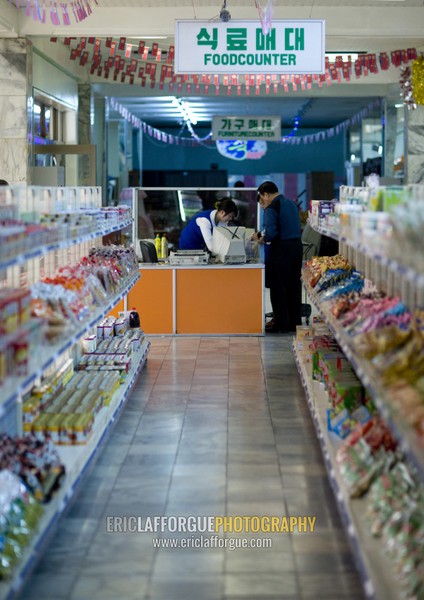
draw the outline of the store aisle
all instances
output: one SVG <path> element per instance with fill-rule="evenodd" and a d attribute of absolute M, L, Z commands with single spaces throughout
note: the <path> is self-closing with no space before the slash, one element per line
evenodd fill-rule
<path fill-rule="evenodd" d="M 363 600 L 362 590 L 325 473 L 319 447 L 292 356 L 289 336 L 276 335 L 263 338 L 243 337 L 153 338 L 148 360 L 124 412 L 71 509 L 61 521 L 56 534 L 21 596 L 22 600 L 313 600 Z M 208 533 L 187 533 L 107 532 L 107 526 L 117 528 L 122 521 L 108 517 L 141 516 L 144 529 L 145 519 L 160 516 L 248 516 L 261 515 L 317 517 L 314 533 L 220 533 L 216 546 L 225 538 L 255 540 L 271 538 L 272 548 L 153 548 L 153 539 L 191 540 L 192 545 L 212 536 Z"/>

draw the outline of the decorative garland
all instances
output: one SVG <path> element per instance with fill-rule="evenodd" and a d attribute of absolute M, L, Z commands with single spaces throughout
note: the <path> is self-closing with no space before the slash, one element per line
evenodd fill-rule
<path fill-rule="evenodd" d="M 424 106 L 424 57 L 421 56 L 412 63 L 411 70 L 411 76 L 413 91 L 413 95 L 416 103 Z"/>
<path fill-rule="evenodd" d="M 199 145 L 208 146 L 214 143 L 212 140 L 212 132 L 209 132 L 204 138 L 200 138 L 195 134 L 191 125 L 187 125 L 192 137 L 190 138 L 184 138 L 179 135 L 175 136 L 160 130 L 149 125 L 131 113 L 114 98 L 106 98 L 110 108 L 116 111 L 134 127 L 139 129 L 152 138 L 167 144 L 190 146 L 195 146 Z M 381 105 L 381 100 L 376 99 L 355 115 L 333 127 L 322 131 L 311 134 L 294 137 L 282 137 L 280 142 L 273 143 L 284 143 L 287 145 L 294 145 L 307 144 L 326 140 L 334 137 L 345 131 L 351 126 L 360 122 L 368 113 Z"/>
<path fill-rule="evenodd" d="M 350 60 L 344 61 L 340 55 L 332 63 L 326 56 L 326 72 L 321 75 L 213 75 L 208 74 L 176 75 L 173 71 L 175 48 L 172 44 L 167 51 L 154 42 L 150 48 L 143 40 L 136 46 L 128 42 L 124 36 L 115 41 L 111 36 L 105 39 L 92 37 L 64 38 L 63 43 L 70 47 L 70 60 L 78 61 L 81 66 L 89 66 L 91 75 L 133 85 L 138 82 L 141 87 L 157 88 L 161 90 L 167 89 L 170 93 L 185 94 L 208 95 L 213 85 L 217 96 L 224 89 L 229 96 L 234 89 L 237 95 L 241 95 L 242 91 L 249 96 L 252 90 L 258 96 L 265 85 L 265 94 L 278 93 L 281 87 L 284 92 L 311 89 L 313 85 L 320 87 L 350 81 L 354 75 L 356 79 L 387 70 L 392 66 L 399 67 L 417 59 L 417 50 L 413 48 L 375 54 L 362 54 L 354 61 Z M 53 42 L 57 42 L 58 38 L 49 38 Z"/>
<path fill-rule="evenodd" d="M 68 7 L 71 7 L 73 17 L 77 23 L 85 19 L 92 14 L 92 1 L 98 6 L 97 0 L 81 0 L 63 1 L 58 2 L 54 0 L 49 0 L 49 11 L 51 23 L 56 26 L 64 25 L 67 26 L 71 25 L 71 17 Z M 42 23 L 46 23 L 46 0 L 8 0 L 10 3 L 15 5 L 17 9 L 26 7 L 25 14 L 28 18 L 31 14 L 34 21 L 38 21 Z M 59 14 L 58 4 L 60 4 L 61 16 Z"/>

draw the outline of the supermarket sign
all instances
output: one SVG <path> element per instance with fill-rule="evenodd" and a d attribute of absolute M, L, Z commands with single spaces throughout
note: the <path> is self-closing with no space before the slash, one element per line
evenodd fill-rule
<path fill-rule="evenodd" d="M 233 21 L 225 22 L 217 21 L 177 20 L 175 28 L 175 54 L 174 71 L 178 74 L 319 74 L 325 73 L 325 20 L 272 21 L 270 30 L 265 35 L 259 21 Z"/>
<path fill-rule="evenodd" d="M 247 117 L 239 116 L 226 116 L 222 117 L 214 116 L 212 120 L 212 140 L 254 140 L 281 141 L 281 119 L 277 116 L 251 116 Z"/>

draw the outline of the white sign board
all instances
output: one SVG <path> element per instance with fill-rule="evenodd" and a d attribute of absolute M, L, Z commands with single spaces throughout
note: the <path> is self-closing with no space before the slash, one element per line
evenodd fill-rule
<path fill-rule="evenodd" d="M 180 74 L 319 74 L 325 73 L 325 20 L 272 21 L 270 31 L 265 36 L 259 21 L 223 21 L 177 20 L 175 31 L 175 55 L 174 72 Z"/>
<path fill-rule="evenodd" d="M 246 117 L 240 116 L 214 116 L 212 122 L 212 140 L 254 140 L 281 141 L 281 119 L 277 116 L 250 116 Z"/>

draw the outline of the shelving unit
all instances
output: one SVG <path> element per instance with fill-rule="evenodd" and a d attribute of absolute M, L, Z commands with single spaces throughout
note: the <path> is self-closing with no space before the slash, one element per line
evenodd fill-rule
<path fill-rule="evenodd" d="M 109 225 L 105 221 L 105 227 L 95 231 L 67 239 L 55 242 L 51 244 L 37 246 L 7 259 L 0 261 L 0 271 L 14 266 L 22 265 L 30 260 L 41 257 L 52 251 L 65 249 L 71 246 L 83 243 L 119 231 L 128 227 L 132 226 L 132 219 L 123 219 L 122 222 Z"/>
<path fill-rule="evenodd" d="M 6 382 L 2 390 L 2 398 L 0 406 L 0 418 L 8 406 L 13 402 L 31 385 L 58 359 L 77 342 L 105 316 L 111 311 L 116 304 L 126 296 L 129 291 L 140 278 L 140 274 L 134 274 L 130 281 L 125 284 L 119 292 L 112 297 L 106 306 L 99 307 L 90 317 L 80 324 L 76 330 L 71 330 L 65 340 L 62 340 L 55 344 L 46 348 L 42 356 L 35 355 L 30 358 L 30 362 L 28 375 L 19 378 L 15 378 L 10 382 Z"/>
<path fill-rule="evenodd" d="M 25 549 L 25 553 L 22 560 L 11 581 L 0 582 L 0 600 L 12 600 L 31 571 L 58 520 L 70 501 L 89 468 L 93 460 L 110 433 L 113 426 L 123 409 L 135 382 L 146 361 L 150 346 L 150 342 L 145 337 L 140 349 L 133 358 L 133 366 L 127 375 L 126 382 L 116 392 L 109 406 L 103 407 L 96 417 L 92 433 L 87 443 L 79 446 L 59 446 L 58 449 L 60 457 L 66 469 L 66 475 L 63 483 L 50 502 L 45 505 L 45 510 L 37 531 L 30 543 Z"/>
<path fill-rule="evenodd" d="M 131 356 L 131 367 L 125 378 L 115 393 L 109 405 L 102 408 L 95 417 L 93 428 L 85 445 L 57 446 L 57 450 L 66 470 L 61 486 L 55 493 L 50 501 L 44 505 L 44 513 L 30 542 L 24 549 L 22 559 L 14 571 L 11 580 L 0 581 L 0 600 L 10 600 L 15 597 L 38 559 L 58 520 L 70 501 L 122 410 L 133 386 L 146 361 L 150 345 L 148 338 L 144 335 L 140 348 Z M 5 432 L 13 435 L 12 427 L 8 427 L 14 420 L 18 421 L 21 417 L 19 408 L 24 394 L 39 380 L 46 371 L 67 356 L 80 340 L 124 298 L 140 278 L 140 271 L 136 270 L 125 278 L 116 292 L 110 296 L 104 305 L 93 307 L 87 317 L 76 325 L 70 326 L 57 343 L 43 346 L 42 351 L 34 352 L 30 357 L 26 376 L 19 377 L 8 377 L 0 388 L 0 418 Z M 49 244 L 38 246 L 21 254 L 12 256 L 0 262 L 0 272 L 5 273 L 5 280 L 9 285 L 18 286 L 23 272 L 26 276 L 28 285 L 36 282 L 40 272 L 38 260 L 47 262 L 47 270 L 54 271 L 58 264 L 72 264 L 87 253 L 91 241 L 96 246 L 101 245 L 103 236 L 132 226 L 133 219 L 126 215 L 125 218 L 106 220 L 97 230 Z M 27 262 L 32 268 L 26 269 Z M 19 335 L 19 331 L 9 335 Z M 7 419 L 10 412 L 11 418 Z"/>
<path fill-rule="evenodd" d="M 326 410 L 329 404 L 324 390 L 320 383 L 312 380 L 309 365 L 303 363 L 302 356 L 293 345 L 293 352 L 308 404 L 322 450 L 330 482 L 334 492 L 347 533 L 350 539 L 367 598 L 378 600 L 395 600 L 404 597 L 392 563 L 385 555 L 381 540 L 375 539 L 370 535 L 369 528 L 364 517 L 366 506 L 365 499 L 351 499 L 340 476 L 335 458 L 337 447 L 341 442 L 333 433 L 328 432 Z M 379 412 L 398 441 L 400 449 L 420 480 L 424 482 L 424 449 L 419 443 L 415 432 L 396 411 L 395 407 L 389 402 L 389 392 L 377 378 L 369 361 L 361 357 L 355 352 L 352 341 L 315 291 L 307 282 L 303 281 L 307 295 L 327 324 L 331 332 L 362 383 L 370 393 Z M 412 310 L 417 307 L 424 306 L 424 275 L 410 266 L 380 254 L 320 226 L 312 225 L 315 230 L 338 241 L 341 254 L 370 280 L 375 272 L 380 276 L 375 285 L 390 295 L 398 294 L 406 305 Z"/>
<path fill-rule="evenodd" d="M 404 264 L 400 261 L 375 251 L 360 243 L 355 243 L 349 238 L 343 235 L 339 235 L 333 231 L 322 226 L 313 224 L 312 228 L 321 234 L 331 238 L 339 242 L 341 253 L 353 264 L 369 278 L 374 280 L 373 274 L 368 271 L 382 269 L 385 271 L 379 274 L 378 279 L 385 284 L 379 285 L 388 293 L 392 295 L 399 294 L 404 302 L 412 309 L 416 306 L 424 306 L 424 274 L 413 267 L 409 265 Z M 412 286 L 416 294 L 412 300 L 411 295 L 405 290 L 405 286 Z M 398 280 L 389 281 L 390 275 Z"/>
<path fill-rule="evenodd" d="M 326 408 L 328 407 L 328 397 L 321 383 L 312 380 L 310 367 L 302 361 L 302 357 L 293 344 L 293 352 L 310 411 L 321 447 L 330 483 L 337 501 L 344 525 L 351 543 L 357 567 L 364 585 L 364 590 L 367 598 L 382 600 L 397 600 L 402 597 L 398 581 L 395 576 L 392 563 L 384 554 L 380 540 L 371 537 L 366 523 L 363 518 L 366 508 L 366 501 L 359 498 L 351 499 L 346 492 L 345 487 L 338 470 L 335 455 L 341 440 L 327 430 Z"/>
<path fill-rule="evenodd" d="M 385 398 L 388 398 L 388 392 L 380 385 L 372 371 L 369 362 L 360 358 L 352 348 L 349 337 L 343 331 L 337 323 L 336 319 L 323 307 L 313 290 L 308 284 L 304 282 L 308 295 L 320 314 L 326 321 L 331 332 L 354 369 L 358 377 L 371 394 L 374 402 L 381 415 L 387 423 L 399 443 L 401 449 L 424 481 L 424 449 L 418 444 L 415 433 L 411 428 L 406 425 L 401 417 L 397 415 L 395 411 Z"/>

